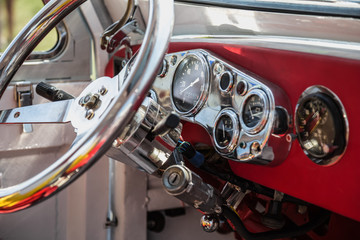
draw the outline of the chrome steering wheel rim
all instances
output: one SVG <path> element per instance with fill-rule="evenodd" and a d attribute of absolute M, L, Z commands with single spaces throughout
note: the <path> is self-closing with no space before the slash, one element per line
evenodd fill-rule
<path fill-rule="evenodd" d="M 119 92 L 105 112 L 104 117 L 89 131 L 73 144 L 69 150 L 49 167 L 35 176 L 19 184 L 6 188 L 0 189 L 0 213 L 6 213 L 13 212 L 30 207 L 56 194 L 75 180 L 100 158 L 110 148 L 113 141 L 123 130 L 131 120 L 151 87 L 166 51 L 171 36 L 174 16 L 173 1 L 151 0 L 149 4 L 149 17 L 144 39 L 131 71 Z M 4 92 L 10 81 L 26 58 L 46 34 L 67 15 L 87 0 L 52 0 L 36 15 L 18 35 L 0 58 L 0 98 Z"/>

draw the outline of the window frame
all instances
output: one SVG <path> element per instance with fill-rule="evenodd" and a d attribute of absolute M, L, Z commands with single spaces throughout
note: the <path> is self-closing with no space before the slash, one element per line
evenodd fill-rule
<path fill-rule="evenodd" d="M 217 6 L 247 10 L 262 11 L 295 14 L 326 16 L 345 17 L 349 17 L 353 18 L 360 19 L 360 6 L 359 1 L 341 1 L 337 2 L 323 1 L 307 1 L 303 0 L 288 2 L 290 1 L 278 0 L 274 1 L 262 0 L 174 0 L 178 2 Z"/>

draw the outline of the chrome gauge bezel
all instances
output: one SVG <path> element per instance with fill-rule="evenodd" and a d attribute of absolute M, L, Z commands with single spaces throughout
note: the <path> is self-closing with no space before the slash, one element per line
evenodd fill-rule
<path fill-rule="evenodd" d="M 174 76 L 171 83 L 170 90 L 170 97 L 173 108 L 180 115 L 188 117 L 193 116 L 200 110 L 206 101 L 207 97 L 209 93 L 210 79 L 210 68 L 208 62 L 203 54 L 199 53 L 188 53 L 184 55 L 184 57 L 176 64 L 176 68 L 174 72 Z M 177 72 L 179 67 L 183 61 L 184 61 L 189 57 L 195 57 L 200 61 L 202 65 L 205 69 L 205 79 L 204 88 L 202 91 L 198 100 L 191 109 L 187 111 L 183 111 L 179 110 L 175 104 L 173 94 L 173 87 L 175 79 L 176 72 Z"/>
<path fill-rule="evenodd" d="M 346 151 L 347 146 L 349 137 L 349 125 L 347 115 L 344 107 L 341 101 L 337 95 L 329 89 L 323 86 L 317 85 L 308 88 L 302 93 L 297 103 L 295 110 L 294 118 L 296 134 L 297 134 L 297 138 L 301 147 L 308 158 L 315 163 L 319 165 L 328 166 L 332 165 L 338 162 L 342 157 Z M 319 93 L 324 94 L 331 98 L 331 99 L 337 106 L 343 121 L 344 125 L 344 132 L 343 132 L 345 139 L 345 145 L 343 148 L 341 153 L 332 157 L 328 159 L 323 159 L 315 157 L 309 152 L 305 148 L 300 137 L 300 133 L 299 124 L 297 117 L 300 105 L 305 101 L 308 96 L 313 95 Z"/>
<path fill-rule="evenodd" d="M 218 76 L 219 86 L 220 91 L 224 94 L 229 93 L 232 88 L 233 88 L 234 82 L 234 77 L 232 72 L 230 71 L 225 71 L 223 72 Z M 225 89 L 224 90 L 221 86 L 222 77 L 226 74 L 228 74 L 229 78 L 229 83 Z"/>
<path fill-rule="evenodd" d="M 240 123 L 244 131 L 250 134 L 256 134 L 260 132 L 265 126 L 269 118 L 270 110 L 269 102 L 268 98 L 266 94 L 263 90 L 259 89 L 253 89 L 248 92 L 245 97 L 241 105 L 241 110 Z M 247 102 L 253 95 L 257 95 L 263 101 L 264 105 L 264 112 L 258 123 L 253 127 L 248 127 L 245 123 L 243 118 L 243 114 L 245 106 L 246 106 Z"/>
<path fill-rule="evenodd" d="M 217 150 L 222 153 L 230 153 L 234 151 L 236 149 L 240 135 L 240 128 L 238 115 L 232 110 L 230 109 L 222 109 L 224 110 L 220 111 L 215 120 L 215 121 L 212 133 L 215 145 Z M 233 134 L 232 139 L 228 145 L 223 147 L 217 142 L 216 133 L 216 129 L 218 125 L 219 121 L 223 116 L 229 116 L 233 123 Z"/>

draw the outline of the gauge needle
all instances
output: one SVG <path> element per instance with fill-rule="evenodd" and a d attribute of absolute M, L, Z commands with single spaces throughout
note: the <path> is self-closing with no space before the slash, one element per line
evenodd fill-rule
<path fill-rule="evenodd" d="M 309 128 L 310 131 L 308 132 L 311 134 L 316 128 L 319 124 L 321 119 L 320 120 L 320 116 L 319 112 L 317 112 L 313 114 L 309 123 L 308 122 Z"/>
<path fill-rule="evenodd" d="M 198 78 L 196 79 L 194 80 L 196 81 L 191 82 L 190 85 L 181 91 L 180 90 L 180 94 L 181 94 L 188 89 L 198 82 L 200 79 Z"/>
<path fill-rule="evenodd" d="M 223 123 L 222 127 L 223 131 L 223 137 L 225 140 L 226 135 L 225 134 L 225 128 Z"/>
<path fill-rule="evenodd" d="M 251 113 L 251 118 L 254 119 L 254 116 L 251 109 L 250 105 L 248 105 L 249 107 L 250 115 Z"/>

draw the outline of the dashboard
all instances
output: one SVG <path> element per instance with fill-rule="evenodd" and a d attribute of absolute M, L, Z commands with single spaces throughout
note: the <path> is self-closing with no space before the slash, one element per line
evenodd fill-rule
<path fill-rule="evenodd" d="M 352 106 L 356 99 L 356 88 L 352 87 L 357 81 L 357 77 L 360 73 L 359 63 L 355 60 L 267 48 L 223 43 L 216 43 L 200 41 L 184 42 L 171 42 L 162 68 L 157 76 L 150 94 L 163 107 L 178 114 L 183 121 L 182 137 L 193 144 L 201 143 L 213 147 L 228 163 L 233 173 L 238 176 L 330 210 L 351 218 L 358 220 L 360 194 L 353 191 L 360 177 L 357 160 L 357 148 L 360 147 L 355 138 L 360 130 L 356 122 L 360 121 L 360 117 Z M 249 133 L 246 125 L 248 117 L 243 111 L 245 104 L 251 108 L 250 119 L 255 108 L 261 106 L 259 116 L 265 119 L 255 133 Z M 197 64 L 202 65 L 203 69 L 188 75 L 189 79 L 181 77 L 175 81 L 176 71 L 186 72 Z M 254 142 L 258 142 L 261 150 L 257 156 L 249 146 Z M 187 56 L 192 56 L 189 63 L 181 65 L 183 59 L 187 60 Z M 112 75 L 113 65 L 109 64 L 106 71 Z M 259 90 L 263 95 L 252 97 Z M 246 149 L 242 148 L 241 142 L 246 142 Z M 275 116 L 280 108 L 282 116 Z M 230 137 L 238 134 L 238 138 L 234 140 Z M 205 79 L 201 79 L 201 72 L 204 72 Z M 257 99 L 265 98 L 264 104 Z M 345 78 L 347 83 L 339 83 Z M 257 119 L 250 124 L 258 124 Z M 242 90 L 242 82 L 246 90 Z M 189 105 L 181 105 L 183 101 Z M 121 51 L 116 54 L 121 56 Z M 270 109 L 267 114 L 265 109 Z"/>
<path fill-rule="evenodd" d="M 278 164 L 285 159 L 288 153 L 290 142 L 286 140 L 286 136 L 291 130 L 289 113 L 291 109 L 287 96 L 278 87 L 239 67 L 233 66 L 210 52 L 199 49 L 195 50 L 173 53 L 166 56 L 159 74 L 154 83 L 150 95 L 162 106 L 171 112 L 175 111 L 183 120 L 200 125 L 207 131 L 217 152 L 224 157 L 239 162 L 248 162 L 260 164 Z M 281 148 L 274 146 L 280 144 Z"/>
<path fill-rule="evenodd" d="M 294 111 L 292 110 L 289 98 L 279 87 L 244 69 L 239 66 L 233 66 L 211 52 L 200 49 L 172 53 L 165 56 L 162 66 L 150 92 L 150 97 L 170 112 L 175 112 L 185 121 L 191 122 L 201 126 L 206 130 L 216 151 L 222 156 L 233 161 L 275 166 L 285 160 L 290 150 L 292 141 L 297 137 L 304 152 L 314 163 L 321 165 L 330 165 L 336 163 L 344 153 L 347 145 L 349 129 L 345 110 L 339 98 L 330 90 L 323 86 L 314 85 L 306 89 L 300 97 Z M 293 134 L 293 125 L 295 129 L 296 135 Z M 293 112 L 295 116 L 293 124 Z"/>

